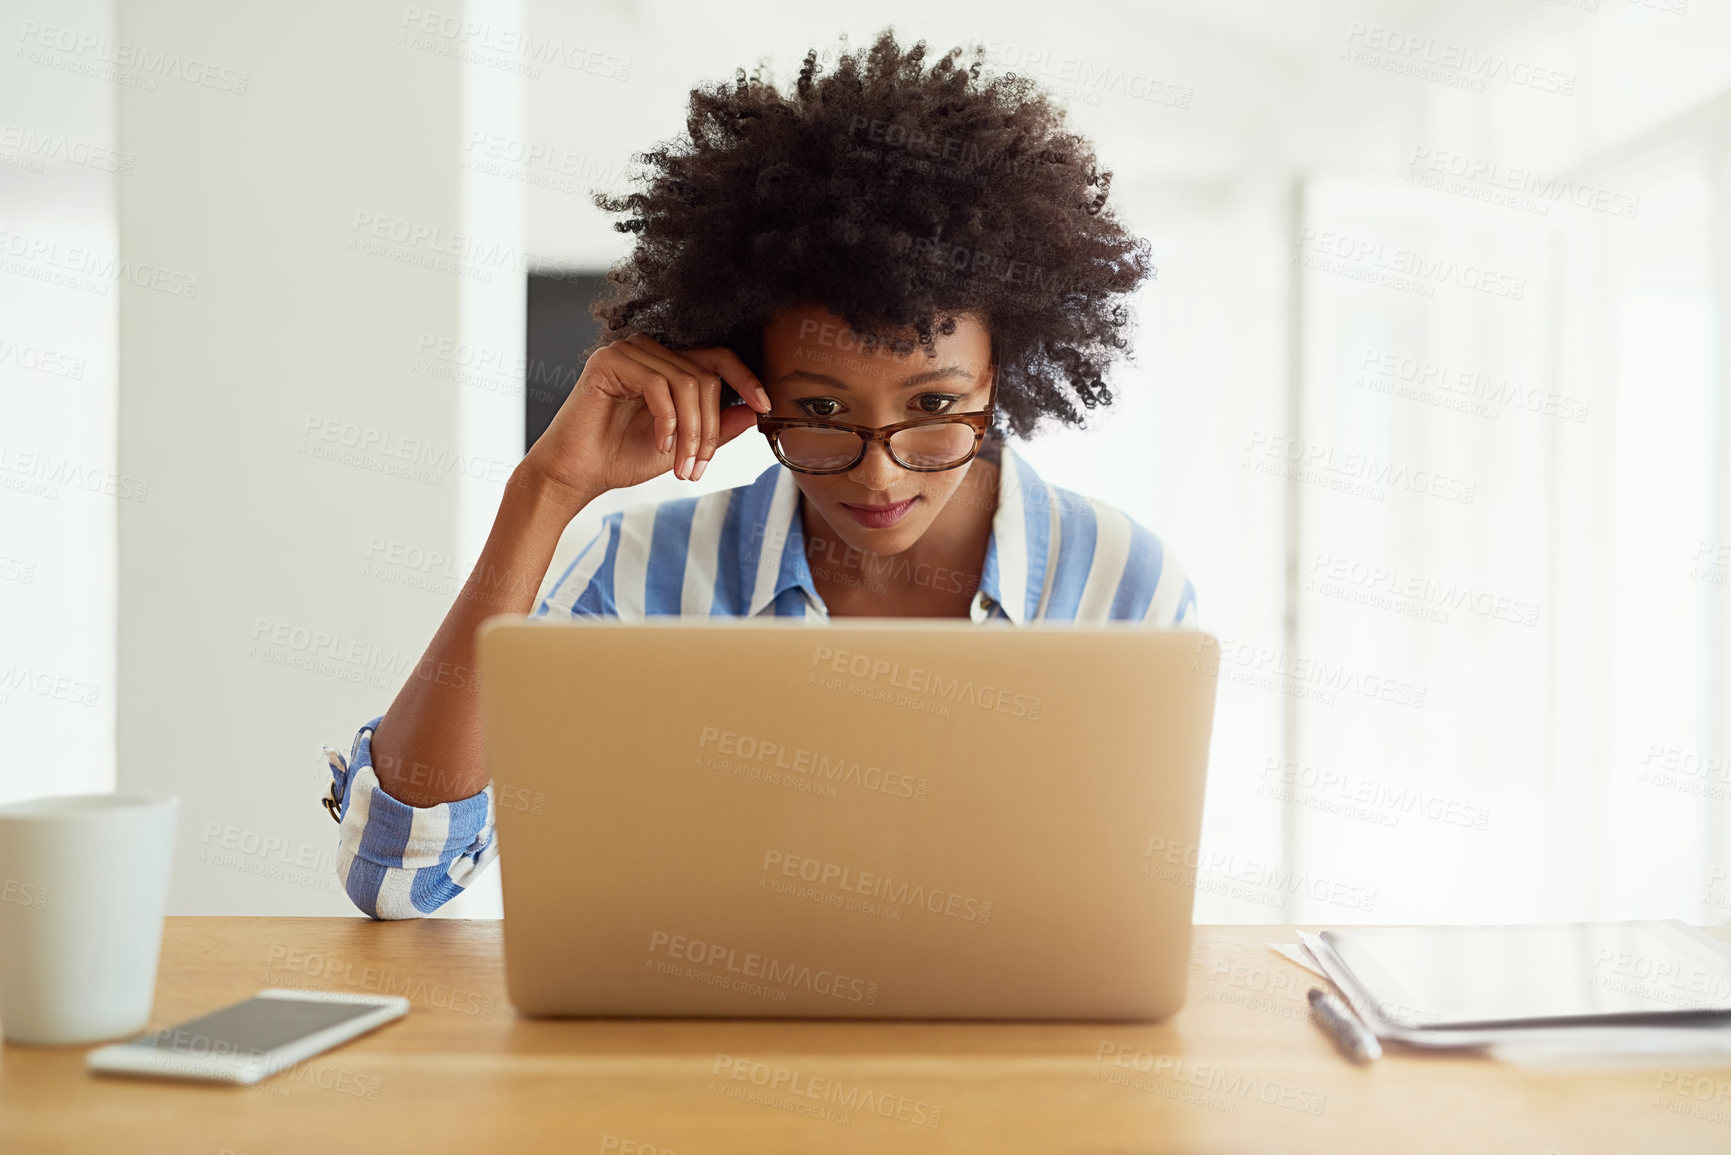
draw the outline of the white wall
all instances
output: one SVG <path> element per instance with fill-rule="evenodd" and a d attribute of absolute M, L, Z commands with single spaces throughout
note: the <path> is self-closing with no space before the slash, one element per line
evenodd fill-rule
<path fill-rule="evenodd" d="M 1297 919 L 1453 921 L 1649 917 L 1725 920 L 1726 718 L 1731 688 L 1724 675 L 1725 570 L 1710 563 L 1731 465 L 1723 453 L 1723 354 L 1715 296 L 1725 285 L 1721 167 L 1731 69 L 1720 51 L 1731 24 L 1724 8 L 1602 4 L 1595 11 L 1538 9 L 1487 45 L 1520 67 L 1486 79 L 1481 91 L 1387 72 L 1386 89 L 1419 91 L 1420 100 L 1367 119 L 1314 167 L 1308 221 L 1304 452 L 1369 458 L 1473 488 L 1423 493 L 1388 484 L 1376 498 L 1342 492 L 1324 465 L 1302 482 L 1300 651 L 1358 675 L 1391 678 L 1424 694 L 1416 708 L 1349 692 L 1299 708 L 1302 787 L 1287 793 L 1294 823 L 1288 865 L 1376 896 L 1358 909 L 1300 894 L 1284 913 Z M 1448 269 L 1494 269 L 1499 286 L 1483 292 Z M 1396 811 L 1376 798 L 1421 798 L 1424 809 Z M 1564 85 L 1516 84 L 1543 69 Z M 1403 271 L 1392 267 L 1398 253 L 1419 254 Z"/>
<path fill-rule="evenodd" d="M 120 293 L 120 471 L 151 479 L 150 500 L 121 510 L 119 785 L 175 790 L 184 800 L 171 910 L 186 913 L 339 913 L 353 910 L 334 879 L 334 825 L 316 799 L 328 780 L 318 749 L 326 741 L 346 749 L 356 725 L 383 712 L 443 615 L 438 601 L 403 589 L 420 575 L 385 562 L 380 538 L 455 556 L 463 469 L 448 467 L 465 447 L 453 384 L 415 373 L 417 349 L 457 333 L 465 267 L 437 251 L 463 229 L 458 165 L 462 83 L 457 63 L 401 39 L 402 8 L 325 3 L 263 9 L 120 0 L 117 25 L 121 41 L 227 69 L 215 87 L 165 75 L 153 89 L 119 88 L 119 138 L 138 161 L 118 200 L 123 255 L 198 278 L 197 297 L 126 287 Z M 381 240 L 369 222 L 390 221 Z"/>
<path fill-rule="evenodd" d="M 116 308 L 122 289 L 114 221 L 115 187 L 130 180 L 134 158 L 116 146 L 113 88 L 78 42 L 112 37 L 112 11 L 102 0 L 50 4 L 33 0 L 0 1 L 0 37 L 6 44 L 0 75 L 0 802 L 36 795 L 101 791 L 115 785 L 115 524 L 118 506 L 136 507 L 151 500 L 147 477 L 119 477 L 115 471 Z"/>

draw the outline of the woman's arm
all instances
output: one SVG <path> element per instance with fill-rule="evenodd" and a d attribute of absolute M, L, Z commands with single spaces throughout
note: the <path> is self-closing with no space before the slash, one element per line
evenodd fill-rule
<path fill-rule="evenodd" d="M 347 757 L 328 746 L 325 752 L 332 777 L 330 805 L 339 826 L 338 879 L 358 908 L 375 918 L 408 918 L 430 913 L 468 886 L 494 858 L 493 802 L 481 735 L 476 648 L 477 627 L 491 615 L 528 613 L 564 529 L 596 496 L 648 480 L 672 468 L 683 479 L 696 480 L 717 448 L 753 425 L 756 412 L 770 410 L 769 396 L 736 356 L 724 348 L 673 353 L 646 337 L 634 336 L 597 350 L 549 427 L 513 473 L 483 551 L 434 638 L 384 716 L 362 727 Z M 718 402 L 724 379 L 750 404 L 722 410 Z M 610 515 L 590 549 L 618 530 L 618 516 Z"/>
<path fill-rule="evenodd" d="M 373 738 L 383 719 L 375 718 L 360 729 L 347 756 L 328 746 L 324 752 L 332 777 L 331 803 L 339 822 L 339 843 L 335 863 L 339 883 L 360 910 L 378 919 L 414 918 L 433 912 L 471 885 L 496 857 L 494 789 L 490 783 L 473 796 L 421 806 L 386 791 L 373 767 Z M 603 517 L 601 528 L 579 554 L 549 596 L 549 602 L 565 601 L 574 616 L 614 616 L 606 588 L 579 573 L 582 560 L 591 551 L 609 552 L 623 521 L 618 512 Z M 398 759 L 398 793 L 418 801 L 437 780 L 427 761 Z M 577 607 L 593 592 L 595 598 L 580 615 Z"/>
<path fill-rule="evenodd" d="M 646 481 L 674 467 L 677 476 L 695 481 L 717 448 L 754 424 L 757 410 L 770 410 L 769 396 L 735 354 L 720 348 L 674 352 L 639 334 L 597 349 L 549 426 L 512 474 L 484 549 L 445 620 L 381 722 L 372 740 L 372 765 L 383 790 L 401 802 L 424 807 L 471 797 L 485 788 L 488 779 L 480 730 L 476 630 L 489 615 L 528 613 L 565 526 L 598 495 Z M 750 404 L 723 411 L 719 400 L 724 379 Z"/>
<path fill-rule="evenodd" d="M 512 475 L 484 549 L 448 614 L 371 738 L 371 765 L 385 793 L 411 806 L 422 807 L 468 798 L 482 792 L 488 781 L 480 725 L 476 641 L 478 626 L 491 615 L 529 613 L 564 528 L 602 491 L 583 481 L 575 485 L 541 476 L 526 459 Z"/>

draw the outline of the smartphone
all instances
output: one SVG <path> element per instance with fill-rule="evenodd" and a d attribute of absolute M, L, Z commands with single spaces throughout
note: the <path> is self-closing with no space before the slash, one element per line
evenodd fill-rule
<path fill-rule="evenodd" d="M 410 1007 L 406 998 L 270 988 L 252 998 L 177 1025 L 93 1050 L 86 1058 L 87 1069 L 95 1072 L 204 1080 L 253 1085 L 268 1076 L 405 1015 Z"/>

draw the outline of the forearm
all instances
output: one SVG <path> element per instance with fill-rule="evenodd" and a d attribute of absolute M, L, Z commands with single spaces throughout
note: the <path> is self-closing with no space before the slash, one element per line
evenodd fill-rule
<path fill-rule="evenodd" d="M 495 614 L 529 614 L 564 528 L 596 494 L 548 482 L 521 465 L 507 484 L 496 519 L 478 561 L 419 663 L 413 669 L 371 739 L 373 769 L 386 793 L 408 805 L 424 807 L 469 797 L 484 789 L 488 780 L 481 730 L 476 634 L 482 622 Z"/>

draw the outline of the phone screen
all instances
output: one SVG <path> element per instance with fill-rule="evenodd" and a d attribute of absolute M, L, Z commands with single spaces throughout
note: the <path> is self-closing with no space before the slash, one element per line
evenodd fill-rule
<path fill-rule="evenodd" d="M 195 1056 L 261 1054 L 316 1032 L 377 1011 L 377 1004 L 255 997 L 192 1020 L 138 1037 L 128 1044 Z"/>

